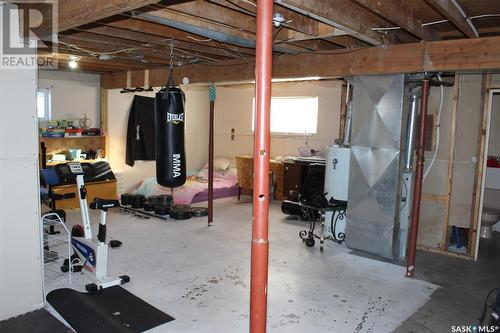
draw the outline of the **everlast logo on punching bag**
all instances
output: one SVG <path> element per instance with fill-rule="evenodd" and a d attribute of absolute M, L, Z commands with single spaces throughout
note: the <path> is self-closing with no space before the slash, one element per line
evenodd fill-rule
<path fill-rule="evenodd" d="M 178 114 L 171 113 L 167 113 L 167 123 L 171 122 L 174 124 L 180 124 L 178 123 L 184 122 L 184 113 Z"/>
<path fill-rule="evenodd" d="M 179 154 L 173 154 L 173 177 L 179 177 L 181 174 L 181 155 Z"/>

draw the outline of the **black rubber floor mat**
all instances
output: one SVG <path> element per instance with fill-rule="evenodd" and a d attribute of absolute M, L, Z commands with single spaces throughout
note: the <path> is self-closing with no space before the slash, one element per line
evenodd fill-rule
<path fill-rule="evenodd" d="M 96 332 L 142 332 L 175 319 L 174 318 L 156 308 L 119 286 L 107 288 L 98 293 L 92 294 L 79 292 L 75 290 L 66 288 L 53 290 L 49 293 L 46 298 L 49 304 L 79 333 Z"/>
<path fill-rule="evenodd" d="M 38 310 L 14 317 L 0 322 L 0 332 L 11 333 L 48 333 L 46 332 L 55 333 L 71 333 L 73 331 L 67 327 L 44 309 Z"/>

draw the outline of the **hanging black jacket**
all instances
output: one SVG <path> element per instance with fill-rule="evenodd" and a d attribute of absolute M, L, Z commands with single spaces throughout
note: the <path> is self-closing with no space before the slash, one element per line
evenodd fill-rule
<path fill-rule="evenodd" d="M 154 111 L 155 99 L 150 97 L 139 96 L 135 95 L 130 111 L 128 122 L 127 131 L 126 154 L 125 161 L 128 166 L 134 166 L 135 160 L 155 160 L 155 136 Z"/>

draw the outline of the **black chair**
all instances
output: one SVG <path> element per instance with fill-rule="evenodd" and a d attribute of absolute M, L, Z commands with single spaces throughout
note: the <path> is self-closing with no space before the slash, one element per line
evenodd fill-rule
<path fill-rule="evenodd" d="M 310 164 L 307 169 L 306 176 L 298 196 L 297 201 L 287 200 L 283 201 L 281 208 L 282 212 L 285 214 L 299 217 L 301 220 L 308 221 L 312 218 L 316 220 L 319 216 L 318 212 L 314 209 L 305 209 L 303 205 L 320 208 L 326 206 L 327 202 L 323 192 L 324 186 L 325 166 L 321 164 Z"/>

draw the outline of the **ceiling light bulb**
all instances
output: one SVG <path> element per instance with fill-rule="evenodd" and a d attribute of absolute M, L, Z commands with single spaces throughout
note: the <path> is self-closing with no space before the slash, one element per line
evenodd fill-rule
<path fill-rule="evenodd" d="M 273 23 L 276 28 L 280 27 L 280 25 L 286 21 L 283 15 L 284 14 L 279 13 L 275 13 L 273 16 Z"/>
<path fill-rule="evenodd" d="M 72 69 L 76 69 L 78 66 L 77 62 L 74 60 L 72 60 L 68 62 L 69 67 Z"/>

